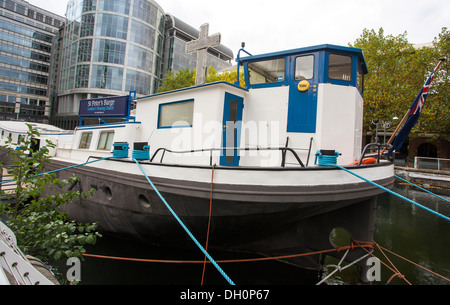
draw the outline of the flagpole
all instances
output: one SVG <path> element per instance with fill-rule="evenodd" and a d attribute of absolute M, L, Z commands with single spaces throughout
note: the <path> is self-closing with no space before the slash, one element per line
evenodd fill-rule
<path fill-rule="evenodd" d="M 411 106 L 407 111 L 406 113 L 399 124 L 398 125 L 394 132 L 391 136 L 389 140 L 386 144 L 387 145 L 389 145 L 394 139 L 398 131 L 403 124 L 406 119 L 409 115 L 411 111 Z M 446 58 L 444 57 L 439 59 L 439 62 L 435 68 L 433 73 L 435 74 L 442 62 L 446 61 Z M 385 147 L 380 154 L 381 155 L 388 149 Z"/>

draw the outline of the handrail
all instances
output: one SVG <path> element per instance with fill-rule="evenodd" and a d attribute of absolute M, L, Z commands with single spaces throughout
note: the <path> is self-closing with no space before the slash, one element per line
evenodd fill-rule
<path fill-rule="evenodd" d="M 173 153 L 177 153 L 181 154 L 185 153 L 206 152 L 210 152 L 210 164 L 212 167 L 212 151 L 224 151 L 228 150 L 241 151 L 249 151 L 268 150 L 272 150 L 287 151 L 291 152 L 301 167 L 305 167 L 304 163 L 303 163 L 298 155 L 293 148 L 285 147 L 265 147 L 245 148 L 241 148 L 231 147 L 229 148 L 226 147 L 222 148 L 218 148 L 198 149 L 182 151 L 175 151 L 165 148 L 158 148 L 155 152 L 150 159 L 151 163 L 160 151 L 164 151 L 161 157 L 160 163 L 162 163 L 164 156 L 166 152 Z M 306 149 L 296 149 L 299 150 L 308 150 Z M 284 167 L 283 164 L 280 166 Z"/>
<path fill-rule="evenodd" d="M 368 143 L 364 148 L 360 158 L 357 164 L 359 167 L 366 156 L 367 151 L 370 147 L 374 146 L 377 147 L 378 152 L 377 152 L 376 156 L 377 162 L 378 165 L 380 163 L 381 149 L 382 148 L 387 148 L 391 147 L 391 145 L 376 143 Z"/>

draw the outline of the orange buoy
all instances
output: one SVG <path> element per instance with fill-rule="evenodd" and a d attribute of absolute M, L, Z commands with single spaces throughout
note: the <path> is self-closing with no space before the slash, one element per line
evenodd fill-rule
<path fill-rule="evenodd" d="M 375 164 L 377 162 L 376 158 L 370 157 L 368 158 L 364 158 L 361 163 L 364 164 Z M 357 165 L 359 161 L 355 161 L 349 164 L 350 165 Z"/>

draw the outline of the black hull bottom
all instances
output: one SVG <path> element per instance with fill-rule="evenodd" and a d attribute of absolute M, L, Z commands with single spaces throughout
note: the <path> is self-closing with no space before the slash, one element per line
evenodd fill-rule
<path fill-rule="evenodd" d="M 269 257 L 292 255 L 331 249 L 336 247 L 329 238 L 333 229 L 341 228 L 346 230 L 353 240 L 372 242 L 377 193 L 371 191 L 364 197 L 333 201 L 296 202 L 272 202 L 229 201 L 213 197 L 212 203 L 211 222 L 208 249 L 242 251 L 256 253 Z M 98 222 L 100 232 L 115 234 L 122 237 L 135 239 L 147 243 L 180 247 L 197 247 L 194 243 L 169 211 L 162 201 L 143 177 L 124 179 L 117 178 L 117 172 L 82 167 L 57 173 L 62 178 L 74 174 L 80 178 L 80 182 L 74 188 L 84 192 L 95 187 L 94 196 L 86 200 L 75 201 L 62 208 L 70 217 L 80 222 Z M 205 244 L 209 218 L 210 200 L 209 196 L 199 197 L 184 195 L 161 188 L 161 193 L 170 206 L 200 243 Z M 307 269 L 320 269 L 320 254 L 281 259 Z M 345 260 L 352 261 L 367 253 L 362 249 L 352 249 Z M 64 166 L 53 162 L 48 170 Z M 337 257 L 341 257 L 342 253 L 336 253 Z M 366 263 L 362 260 L 360 266 Z M 159 183 L 154 181 L 157 188 Z"/>

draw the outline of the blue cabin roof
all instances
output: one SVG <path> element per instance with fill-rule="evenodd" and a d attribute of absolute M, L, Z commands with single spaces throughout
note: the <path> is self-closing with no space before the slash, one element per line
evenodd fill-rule
<path fill-rule="evenodd" d="M 326 44 L 258 55 L 256 55 L 236 58 L 239 64 L 244 66 L 244 70 L 247 88 L 263 88 L 287 85 L 293 85 L 297 86 L 299 81 L 303 79 L 310 80 L 315 83 L 327 83 L 336 85 L 357 87 L 362 95 L 364 84 L 364 74 L 369 73 L 362 49 Z"/>
<path fill-rule="evenodd" d="M 249 61 L 253 61 L 289 56 L 294 55 L 298 55 L 308 53 L 321 51 L 332 52 L 337 52 L 343 54 L 351 54 L 357 56 L 361 63 L 361 65 L 364 74 L 368 74 L 368 70 L 367 66 L 362 49 L 342 46 L 333 45 L 329 44 L 324 44 L 320 45 L 312 46 L 301 48 L 287 50 L 276 52 L 257 55 L 248 56 L 240 58 L 240 63 L 244 63 Z"/>

